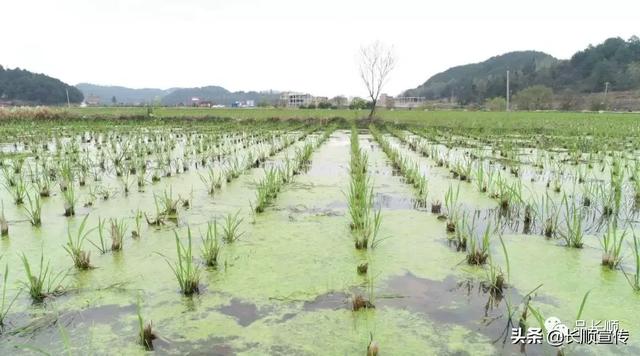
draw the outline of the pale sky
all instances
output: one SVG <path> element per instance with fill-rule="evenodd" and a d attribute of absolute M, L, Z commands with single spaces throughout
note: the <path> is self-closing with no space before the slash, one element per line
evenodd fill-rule
<path fill-rule="evenodd" d="M 509 0 L 449 0 L 429 1 L 407 0 L 326 0 L 322 1 L 258 0 L 1 0 L 0 5 L 0 65 L 12 68 L 17 66 L 56 77 L 70 84 L 85 82 L 96 84 L 162 88 L 219 85 L 231 90 L 296 90 L 324 96 L 365 94 L 358 75 L 357 53 L 360 46 L 378 40 L 394 47 L 398 64 L 384 91 L 394 95 L 423 83 L 429 77 L 452 66 L 485 60 L 492 56 L 515 50 L 539 50 L 560 58 L 569 58 L 574 52 L 613 36 L 628 39 L 632 34 L 640 35 L 640 0 L 578 1 L 544 0 L 529 1 Z"/>

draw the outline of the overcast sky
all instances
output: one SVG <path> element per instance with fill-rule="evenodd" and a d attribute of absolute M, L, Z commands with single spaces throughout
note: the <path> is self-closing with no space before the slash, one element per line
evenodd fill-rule
<path fill-rule="evenodd" d="M 495 0 L 443 0 L 437 1 L 399 0 L 327 0 L 321 1 L 283 0 L 3 0 L 0 4 L 0 64 L 6 67 L 19 67 L 51 75 L 71 84 L 86 82 L 98 84 L 164 88 L 219 85 L 231 90 L 264 90 L 269 89 L 305 91 L 317 95 L 365 95 L 358 76 L 357 53 L 360 46 L 378 40 L 394 46 L 398 63 L 385 91 L 392 94 L 417 86 L 434 74 L 455 65 L 481 61 L 508 51 L 533 49 L 543 51 L 559 58 L 569 58 L 575 51 L 613 36 L 628 38 L 633 34 L 640 35 L 640 0 L 578 1 L 540 0 L 533 1 Z"/>

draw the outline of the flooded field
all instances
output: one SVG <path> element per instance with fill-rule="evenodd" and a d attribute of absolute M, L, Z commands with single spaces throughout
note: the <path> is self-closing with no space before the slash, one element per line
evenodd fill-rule
<path fill-rule="evenodd" d="M 353 126 L 308 121 L 263 121 L 249 125 L 226 121 L 186 123 L 175 122 L 158 125 L 127 124 L 5 127 L 0 140 L 1 260 L 0 355 L 21 352 L 52 354 L 237 354 L 354 355 L 377 349 L 384 355 L 417 354 L 640 354 L 640 244 L 635 235 L 640 204 L 640 166 L 635 139 L 609 135 L 604 130 L 588 135 L 566 131 L 552 135 L 514 130 L 486 132 L 388 124 Z M 626 345 L 513 345 L 511 333 L 544 327 L 548 317 L 556 317 L 572 330 L 576 320 L 616 320 L 629 335 Z"/>

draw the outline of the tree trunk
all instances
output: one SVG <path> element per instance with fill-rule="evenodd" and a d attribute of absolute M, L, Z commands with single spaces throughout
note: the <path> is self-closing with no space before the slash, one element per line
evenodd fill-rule
<path fill-rule="evenodd" d="M 368 117 L 370 119 L 372 119 L 375 112 L 377 101 L 378 100 L 372 100 L 372 107 Z"/>

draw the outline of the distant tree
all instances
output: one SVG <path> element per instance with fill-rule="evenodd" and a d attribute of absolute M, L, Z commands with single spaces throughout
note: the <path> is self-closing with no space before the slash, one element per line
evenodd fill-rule
<path fill-rule="evenodd" d="M 330 102 L 337 107 L 341 107 L 346 106 L 348 101 L 346 97 L 342 96 L 337 96 L 331 99 L 330 98 Z"/>
<path fill-rule="evenodd" d="M 386 47 L 378 41 L 361 48 L 360 53 L 360 76 L 366 88 L 372 104 L 370 109 L 369 118 L 373 118 L 375 111 L 377 102 L 383 87 L 388 79 L 390 72 L 394 69 L 396 62 L 392 49 Z"/>
<path fill-rule="evenodd" d="M 506 109 L 506 99 L 502 97 L 496 97 L 489 99 L 485 102 L 485 106 L 486 110 L 491 111 L 505 111 Z"/>
<path fill-rule="evenodd" d="M 361 98 L 357 97 L 353 98 L 349 106 L 349 109 L 354 110 L 363 110 L 369 108 L 370 104 L 365 100 Z"/>
<path fill-rule="evenodd" d="M 117 104 L 117 100 L 115 96 L 114 95 L 111 99 L 112 104 L 115 105 Z"/>
<path fill-rule="evenodd" d="M 564 89 L 558 97 L 559 105 L 559 109 L 565 111 L 574 111 L 578 109 L 581 101 L 580 97 L 577 92 L 571 89 Z"/>
<path fill-rule="evenodd" d="M 322 101 L 318 103 L 317 107 L 320 109 L 328 109 L 332 107 L 331 103 L 330 103 L 327 101 Z"/>
<path fill-rule="evenodd" d="M 389 96 L 388 96 L 385 101 L 385 108 L 389 110 L 394 108 L 395 106 L 395 101 L 393 97 Z"/>
<path fill-rule="evenodd" d="M 607 110 L 607 103 L 605 103 L 604 98 L 601 96 L 597 95 L 591 97 L 589 105 L 589 110 L 594 111 L 600 111 Z"/>
<path fill-rule="evenodd" d="M 269 105 L 269 103 L 267 101 L 263 100 L 259 101 L 261 102 L 258 102 L 257 106 L 262 108 L 270 106 Z"/>
<path fill-rule="evenodd" d="M 513 100 L 519 110 L 539 110 L 550 109 L 552 108 L 553 92 L 551 88 L 541 85 L 534 85 L 523 90 L 514 95 Z"/>
<path fill-rule="evenodd" d="M 636 61 L 631 63 L 627 66 L 626 75 L 633 84 L 631 85 L 634 87 L 640 87 L 640 61 Z"/>

